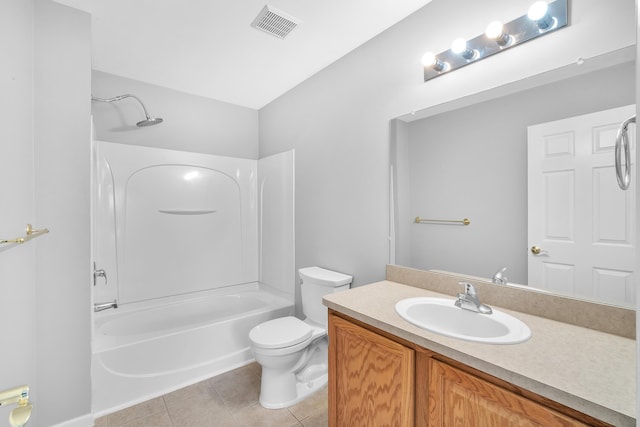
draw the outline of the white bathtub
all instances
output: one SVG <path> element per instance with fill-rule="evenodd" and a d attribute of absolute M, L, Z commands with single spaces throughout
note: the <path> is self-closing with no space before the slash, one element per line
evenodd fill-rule
<path fill-rule="evenodd" d="M 117 309 L 96 313 L 92 363 L 93 413 L 97 417 L 175 390 L 246 364 L 253 360 L 249 345 L 248 333 L 253 326 L 270 319 L 293 314 L 293 302 L 276 295 L 257 283 L 253 283 L 212 291 L 126 305 Z"/>

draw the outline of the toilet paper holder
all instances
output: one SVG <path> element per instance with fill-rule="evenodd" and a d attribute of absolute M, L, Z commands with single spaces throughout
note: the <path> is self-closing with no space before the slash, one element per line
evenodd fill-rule
<path fill-rule="evenodd" d="M 22 427 L 30 418 L 32 410 L 32 405 L 29 401 L 29 385 L 23 385 L 3 391 L 0 391 L 0 406 L 5 406 L 13 404 L 17 404 L 17 407 L 12 410 L 9 416 L 9 422 L 12 427 Z"/>

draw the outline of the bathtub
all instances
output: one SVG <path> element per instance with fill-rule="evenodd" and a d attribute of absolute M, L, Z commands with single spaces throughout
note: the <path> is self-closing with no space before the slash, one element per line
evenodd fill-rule
<path fill-rule="evenodd" d="M 293 314 L 293 303 L 258 283 L 251 283 L 179 296 L 124 305 L 117 309 L 95 313 L 92 364 L 93 414 L 98 417 L 187 386 L 254 361 L 249 346 L 248 332 L 256 325 L 264 321 Z"/>

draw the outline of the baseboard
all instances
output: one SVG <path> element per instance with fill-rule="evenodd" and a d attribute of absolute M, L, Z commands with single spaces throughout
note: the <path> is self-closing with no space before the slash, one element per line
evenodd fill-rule
<path fill-rule="evenodd" d="M 56 425 L 54 427 L 94 427 L 94 418 L 92 414 L 87 414 L 80 417 L 75 418 Z"/>

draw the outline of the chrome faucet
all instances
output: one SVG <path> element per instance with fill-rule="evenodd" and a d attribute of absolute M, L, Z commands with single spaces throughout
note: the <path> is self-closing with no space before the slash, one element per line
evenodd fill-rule
<path fill-rule="evenodd" d="M 458 298 L 455 303 L 455 306 L 482 314 L 492 314 L 492 308 L 484 304 L 480 303 L 475 287 L 471 284 L 467 282 L 459 282 L 459 284 L 464 286 L 464 293 L 459 293 Z"/>
<path fill-rule="evenodd" d="M 101 303 L 95 303 L 94 306 L 94 312 L 98 312 L 109 309 L 113 308 L 114 309 L 118 308 L 118 305 L 115 299 L 113 302 Z"/>
<path fill-rule="evenodd" d="M 493 275 L 492 282 L 495 284 L 499 284 L 504 285 L 508 284 L 508 280 L 504 273 L 507 269 L 507 267 L 505 267 L 500 270 Z"/>

